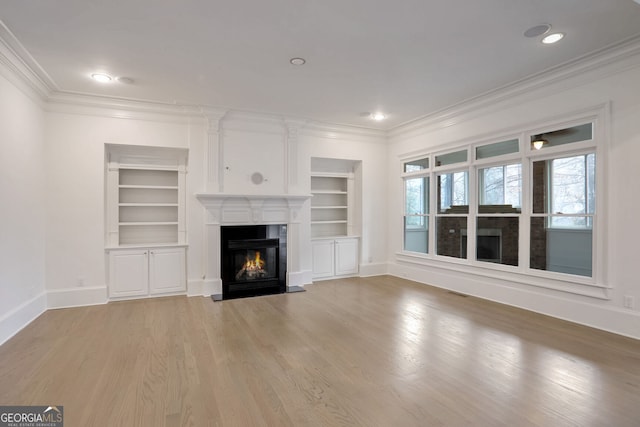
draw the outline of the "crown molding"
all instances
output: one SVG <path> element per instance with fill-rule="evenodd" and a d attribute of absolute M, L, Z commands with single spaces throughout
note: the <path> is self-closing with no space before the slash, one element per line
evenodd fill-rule
<path fill-rule="evenodd" d="M 298 134 L 302 135 L 327 139 L 345 139 L 357 141 L 375 142 L 387 144 L 387 131 L 377 129 L 344 125 L 326 123 L 315 121 L 309 121 L 300 129 Z"/>
<path fill-rule="evenodd" d="M 58 89 L 54 82 L 42 68 L 38 64 L 14 35 L 0 19 L 0 64 L 5 66 L 0 68 L 0 72 L 15 84 L 32 99 L 40 104 L 46 102 L 51 93 Z"/>
<path fill-rule="evenodd" d="M 640 36 L 636 36 L 622 42 L 614 44 L 509 84 L 468 99 L 430 114 L 405 123 L 388 130 L 387 134 L 390 141 L 399 137 L 406 138 L 420 134 L 427 129 L 440 128 L 452 126 L 468 119 L 504 106 L 499 104 L 546 87 L 574 79 L 572 86 L 577 86 L 604 76 L 614 74 L 640 65 L 637 59 L 640 55 Z M 595 71 L 601 71 L 595 74 L 587 74 Z"/>

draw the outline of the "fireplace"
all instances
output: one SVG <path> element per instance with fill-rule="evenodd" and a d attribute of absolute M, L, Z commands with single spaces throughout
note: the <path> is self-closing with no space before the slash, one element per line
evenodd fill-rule
<path fill-rule="evenodd" d="M 287 234 L 287 225 L 279 224 L 275 225 L 257 225 L 221 226 L 221 264 L 222 300 L 253 296 L 276 294 L 286 292 L 287 252 L 286 248 Z"/>

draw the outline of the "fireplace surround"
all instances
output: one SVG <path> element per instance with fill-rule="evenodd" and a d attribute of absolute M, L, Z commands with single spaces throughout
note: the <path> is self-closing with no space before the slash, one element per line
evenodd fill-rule
<path fill-rule="evenodd" d="M 276 294 L 286 292 L 286 271 L 287 259 L 286 252 L 287 226 L 283 224 L 276 225 L 221 226 L 221 264 L 222 296 L 223 300 L 245 297 Z"/>
<path fill-rule="evenodd" d="M 300 264 L 301 242 L 301 218 L 300 211 L 303 205 L 312 196 L 295 194 L 242 194 L 220 193 L 197 193 L 196 197 L 206 209 L 204 245 L 205 255 L 205 270 L 203 280 L 203 294 L 211 295 L 216 299 L 222 299 L 223 290 L 222 267 L 222 229 L 229 226 L 278 225 L 286 225 L 286 250 L 284 254 L 279 248 L 280 254 L 286 258 L 286 268 L 279 271 L 278 275 L 285 274 L 285 291 L 290 291 L 311 282 L 311 271 L 302 270 Z"/>

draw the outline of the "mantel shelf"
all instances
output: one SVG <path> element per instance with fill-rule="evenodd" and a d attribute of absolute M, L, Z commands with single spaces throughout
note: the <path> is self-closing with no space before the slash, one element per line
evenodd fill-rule
<path fill-rule="evenodd" d="M 197 193 L 196 197 L 208 211 L 210 215 L 209 224 L 246 224 L 287 223 L 298 223 L 300 220 L 298 212 L 306 201 L 310 199 L 312 195 L 302 194 L 241 194 L 219 193 Z"/>
<path fill-rule="evenodd" d="M 178 190 L 178 186 L 169 186 L 149 185 L 119 185 L 118 188 L 121 189 L 163 189 L 174 190 Z"/>

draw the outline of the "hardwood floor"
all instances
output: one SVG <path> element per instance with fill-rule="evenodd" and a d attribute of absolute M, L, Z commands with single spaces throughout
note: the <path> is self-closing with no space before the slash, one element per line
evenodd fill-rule
<path fill-rule="evenodd" d="M 199 297 L 174 297 L 112 303 L 108 305 L 48 311 L 0 348 L 0 405 L 64 405 L 65 426 L 416 426 L 640 426 L 640 341 L 634 340 L 470 297 L 465 297 L 393 277 L 383 276 L 328 281 L 306 286 L 307 292 L 219 302 Z"/>

